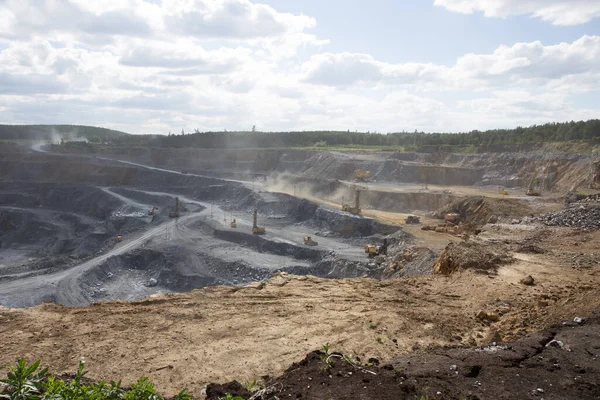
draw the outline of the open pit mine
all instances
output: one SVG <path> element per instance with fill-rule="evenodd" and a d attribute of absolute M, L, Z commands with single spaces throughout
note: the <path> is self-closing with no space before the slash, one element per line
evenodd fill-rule
<path fill-rule="evenodd" d="M 594 152 L 584 154 L 512 149 L 472 154 L 367 151 L 200 149 L 103 147 L 92 153 L 57 145 L 34 148 L 2 142 L 0 158 L 0 365 L 12 363 L 18 357 L 41 361 L 56 374 L 75 370 L 78 360 L 85 360 L 90 379 L 121 379 L 129 385 L 142 375 L 150 377 L 165 395 L 173 396 L 184 386 L 197 398 L 219 399 L 229 393 L 250 398 L 259 389 L 237 384 L 259 379 L 265 388 L 258 398 L 364 398 L 393 399 L 423 396 L 433 399 L 544 398 L 548 399 L 599 398 L 600 340 L 596 310 L 600 307 L 600 200 L 594 188 L 600 177 Z M 506 397 L 488 397 L 502 384 Z M 378 397 L 353 397 L 365 389 Z"/>

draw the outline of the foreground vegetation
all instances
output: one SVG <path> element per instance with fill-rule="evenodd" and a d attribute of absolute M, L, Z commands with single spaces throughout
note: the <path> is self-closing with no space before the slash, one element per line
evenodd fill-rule
<path fill-rule="evenodd" d="M 84 363 L 80 361 L 78 369 L 72 379 L 63 380 L 53 376 L 49 376 L 47 368 L 38 371 L 40 360 L 28 366 L 24 359 L 19 359 L 15 366 L 11 366 L 6 379 L 0 381 L 5 387 L 4 392 L 0 392 L 0 398 L 15 400 L 134 400 L 164 400 L 161 396 L 156 393 L 154 386 L 148 378 L 142 377 L 128 389 L 121 388 L 121 382 L 85 382 L 84 377 L 87 373 L 84 369 Z M 177 400 L 190 400 L 191 396 L 183 388 L 175 398 Z"/>

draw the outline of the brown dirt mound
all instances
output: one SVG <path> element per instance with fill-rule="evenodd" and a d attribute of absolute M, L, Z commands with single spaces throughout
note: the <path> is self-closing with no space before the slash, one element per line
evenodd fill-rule
<path fill-rule="evenodd" d="M 573 322 L 566 322 L 543 332 L 531 334 L 516 342 L 508 344 L 498 343 L 467 349 L 461 348 L 439 347 L 400 356 L 391 362 L 380 366 L 377 359 L 362 360 L 345 358 L 340 354 L 328 355 L 322 352 L 312 352 L 301 362 L 295 363 L 276 379 L 266 379 L 266 385 L 262 392 L 249 392 L 237 382 L 221 385 L 210 384 L 207 389 L 207 400 L 214 400 L 224 397 L 228 393 L 255 400 L 294 399 L 345 399 L 412 400 L 422 398 L 442 400 L 468 399 L 472 400 L 525 399 L 597 399 L 600 394 L 600 370 L 598 362 L 600 312 L 596 311 L 593 315 Z"/>
<path fill-rule="evenodd" d="M 481 196 L 472 196 L 459 199 L 435 211 L 433 215 L 437 218 L 443 219 L 446 214 L 451 213 L 456 213 L 460 215 L 461 222 L 479 226 L 486 224 L 491 218 L 495 219 L 502 218 L 522 217 L 533 214 L 534 210 L 525 202 L 517 199 L 504 199 L 488 198 Z"/>
<path fill-rule="evenodd" d="M 453 242 L 449 243 L 433 266 L 433 270 L 435 274 L 449 275 L 458 270 L 463 270 L 470 269 L 483 272 L 496 272 L 499 266 L 510 263 L 514 260 L 502 247 L 467 241 L 458 243 Z"/>

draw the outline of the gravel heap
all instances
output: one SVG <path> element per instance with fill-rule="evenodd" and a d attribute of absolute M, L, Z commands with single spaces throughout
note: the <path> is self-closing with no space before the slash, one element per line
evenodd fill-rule
<path fill-rule="evenodd" d="M 600 229 L 600 206 L 596 204 L 595 205 L 589 204 L 577 204 L 559 211 L 543 214 L 537 217 L 536 220 L 539 221 L 548 226 L 562 226 L 586 228 L 596 229 Z"/>

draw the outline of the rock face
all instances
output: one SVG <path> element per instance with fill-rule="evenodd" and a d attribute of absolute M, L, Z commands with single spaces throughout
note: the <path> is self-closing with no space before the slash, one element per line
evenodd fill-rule
<path fill-rule="evenodd" d="M 597 160 L 593 162 L 591 166 L 592 170 L 591 177 L 592 178 L 591 187 L 596 189 L 600 188 L 600 160 Z"/>
<path fill-rule="evenodd" d="M 449 243 L 433 266 L 433 270 L 434 274 L 449 275 L 459 270 L 470 269 L 486 273 L 489 272 L 495 272 L 500 265 L 511 263 L 514 259 L 510 256 L 501 248 L 474 242 L 465 242 L 455 243 Z"/>

